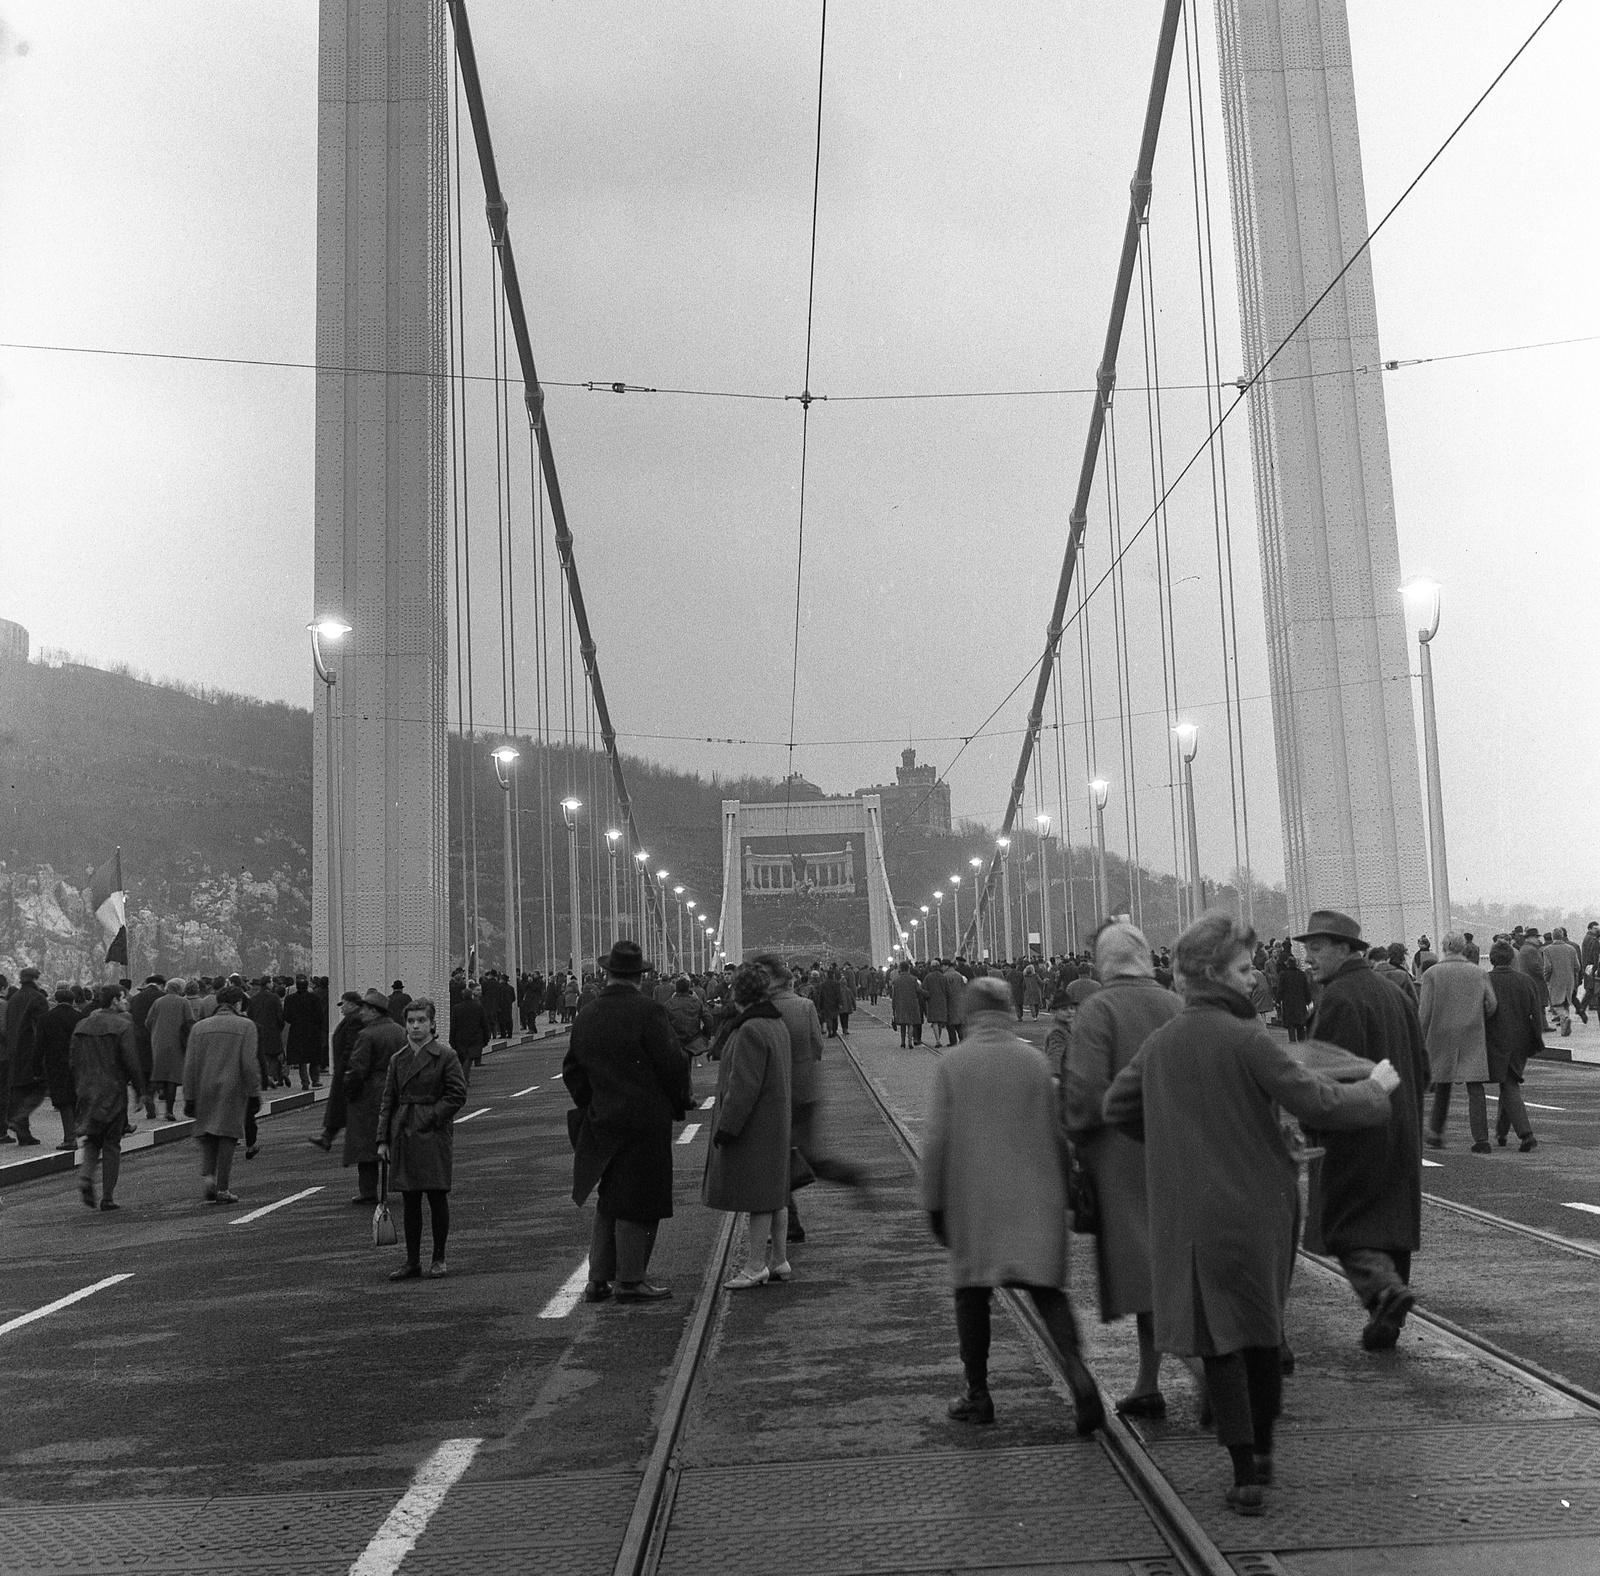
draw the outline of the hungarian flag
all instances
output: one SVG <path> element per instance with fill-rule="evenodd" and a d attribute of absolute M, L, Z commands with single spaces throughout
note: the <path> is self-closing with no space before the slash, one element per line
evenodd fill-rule
<path fill-rule="evenodd" d="M 120 847 L 113 856 L 95 871 L 90 883 L 88 900 L 102 928 L 107 945 L 106 962 L 128 965 L 128 942 L 125 918 L 125 894 L 122 877 Z"/>

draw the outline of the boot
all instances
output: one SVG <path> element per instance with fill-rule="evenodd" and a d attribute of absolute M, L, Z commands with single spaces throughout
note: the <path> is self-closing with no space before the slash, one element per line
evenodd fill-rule
<path fill-rule="evenodd" d="M 947 1412 L 951 1419 L 960 1422 L 978 1425 L 993 1424 L 995 1416 L 994 1405 L 986 1384 L 973 1384 L 969 1382 L 963 1389 L 948 1405 Z"/>

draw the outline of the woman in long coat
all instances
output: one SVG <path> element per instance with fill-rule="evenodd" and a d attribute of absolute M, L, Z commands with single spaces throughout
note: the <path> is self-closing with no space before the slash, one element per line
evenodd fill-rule
<path fill-rule="evenodd" d="M 1024 968 L 1022 982 L 1023 994 L 1021 1006 L 1025 1009 L 1031 1009 L 1033 1017 L 1037 1021 L 1040 1008 L 1043 1004 L 1043 992 L 1038 972 L 1034 965 L 1030 964 Z"/>
<path fill-rule="evenodd" d="M 1474 1153 L 1490 1153 L 1484 1085 L 1489 1076 L 1485 1021 L 1496 1013 L 1497 997 L 1487 974 L 1464 957 L 1464 936 L 1453 932 L 1444 936 L 1444 956 L 1422 976 L 1418 1010 L 1433 1083 L 1432 1106 L 1425 1141 L 1429 1147 L 1441 1149 L 1453 1083 L 1466 1083 L 1470 1126 Z"/>
<path fill-rule="evenodd" d="M 1095 962 L 1104 985 L 1079 1008 L 1065 1047 L 1061 1091 L 1063 1115 L 1079 1161 L 1098 1199 L 1099 1228 L 1095 1236 L 1102 1322 L 1135 1315 L 1140 1365 L 1131 1393 L 1118 1403 L 1118 1411 L 1137 1417 L 1164 1418 L 1167 1409 L 1159 1385 L 1161 1354 L 1154 1341 L 1148 1211 L 1144 1148 L 1124 1132 L 1105 1125 L 1101 1113 L 1105 1092 L 1154 1031 L 1180 1014 L 1180 999 L 1155 981 L 1151 950 L 1144 935 L 1130 924 L 1110 924 L 1096 938 Z"/>
<path fill-rule="evenodd" d="M 938 1060 L 921 1157 L 921 1201 L 936 1236 L 949 1248 L 958 1340 L 966 1385 L 947 1410 L 954 1420 L 984 1425 L 995 1419 L 988 1383 L 991 1290 L 997 1286 L 1025 1287 L 1045 1322 L 1063 1360 L 1074 1395 L 1078 1432 L 1089 1434 L 1105 1420 L 1097 1389 L 1081 1358 L 1076 1322 L 1066 1296 L 1067 1238 L 1062 1146 L 1049 1067 L 1043 1053 L 1014 1034 L 1012 991 L 1005 980 L 983 978 L 967 986 L 967 1033 Z"/>
<path fill-rule="evenodd" d="M 726 1283 L 729 1289 L 749 1289 L 773 1279 L 788 1280 L 792 1271 L 786 1257 L 791 1119 L 791 1049 L 789 1035 L 778 1009 L 768 998 L 768 975 L 759 965 L 744 964 L 735 976 L 733 994 L 736 1011 L 720 1035 L 718 1081 L 702 1189 L 703 1202 L 712 1209 L 749 1212 L 747 1253 L 743 1269 Z"/>
<path fill-rule="evenodd" d="M 1294 1258 L 1298 1208 L 1297 1166 L 1279 1130 L 1278 1106 L 1311 1127 L 1327 1130 L 1386 1126 L 1390 1118 L 1389 1094 L 1401 1080 L 1387 1060 L 1351 1084 L 1304 1066 L 1259 1023 L 1249 995 L 1255 934 L 1224 914 L 1207 914 L 1179 938 L 1176 959 L 1186 1010 L 1151 1035 L 1106 1093 L 1102 1112 L 1107 1125 L 1125 1127 L 1143 1139 L 1149 1203 L 1155 1346 L 1166 1353 L 1202 1358 L 1220 1440 L 1232 1456 L 1235 1477 L 1226 1502 L 1241 1514 L 1261 1514 L 1261 1485 L 1271 1481 L 1272 1432 L 1281 1402 L 1282 1317 Z M 1332 1046 L 1318 1048 L 1364 1072 Z"/>
<path fill-rule="evenodd" d="M 1280 957 L 1276 987 L 1280 1018 L 1292 1043 L 1305 1040 L 1311 1011 L 1309 978 L 1286 945 Z"/>
<path fill-rule="evenodd" d="M 447 1274 L 445 1252 L 449 1226 L 448 1196 L 453 1182 L 453 1119 L 467 1099 L 467 1084 L 456 1051 L 437 1040 L 434 1003 L 425 996 L 411 999 L 405 1009 L 406 1045 L 388 1061 L 378 1118 L 378 1157 L 390 1166 L 390 1185 L 402 1194 L 406 1261 L 388 1277 L 395 1281 L 420 1277 L 421 1211 L 423 1194 L 427 1195 L 431 1215 L 432 1259 L 427 1275 L 436 1279 Z"/>
<path fill-rule="evenodd" d="M 929 969 L 925 982 L 926 998 L 926 1018 L 932 1026 L 934 1047 L 940 1046 L 942 1031 L 949 1021 L 948 996 L 946 981 L 941 967 L 937 963 Z"/>

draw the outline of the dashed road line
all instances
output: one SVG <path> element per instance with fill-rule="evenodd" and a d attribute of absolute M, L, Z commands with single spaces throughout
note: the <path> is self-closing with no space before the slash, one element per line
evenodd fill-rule
<path fill-rule="evenodd" d="M 1422 1165 L 1429 1168 L 1443 1168 L 1443 1163 L 1423 1158 Z"/>
<path fill-rule="evenodd" d="M 709 1096 L 701 1102 L 699 1108 L 702 1110 L 708 1110 L 713 1108 L 715 1104 L 715 1096 Z"/>
<path fill-rule="evenodd" d="M 676 1142 L 680 1145 L 686 1145 L 692 1142 L 700 1130 L 702 1124 L 692 1123 L 685 1127 Z"/>
<path fill-rule="evenodd" d="M 563 1285 L 540 1311 L 538 1317 L 542 1319 L 554 1319 L 566 1317 L 578 1303 L 588 1279 L 589 1271 L 589 1262 L 587 1256 Z"/>
<path fill-rule="evenodd" d="M 1565 1112 L 1568 1108 L 1528 1101 L 1523 1102 L 1528 1109 L 1535 1109 L 1545 1111 Z M 1499 1095 L 1490 1094 L 1488 1098 L 1499 1103 Z"/>
<path fill-rule="evenodd" d="M 133 1272 L 125 1272 L 108 1277 L 35 1310 L 12 1319 L 0 1326 L 0 1336 L 44 1318 L 51 1314 L 87 1298 L 102 1290 L 132 1278 Z"/>
<path fill-rule="evenodd" d="M 455 1119 L 454 1125 L 458 1126 L 477 1117 L 487 1113 L 491 1108 L 486 1106 L 478 1109 L 464 1116 Z"/>
<path fill-rule="evenodd" d="M 537 1090 L 542 1086 L 534 1085 L 513 1093 L 511 1098 L 519 1098 Z"/>
<path fill-rule="evenodd" d="M 1572 1201 L 1564 1203 L 1563 1207 L 1595 1215 L 1600 1215 L 1600 1206 L 1588 1203 Z"/>
<path fill-rule="evenodd" d="M 410 1486 L 359 1557 L 349 1568 L 349 1576 L 393 1576 L 416 1544 L 448 1492 L 469 1467 L 482 1441 L 477 1438 L 446 1439 L 418 1469 Z"/>
<path fill-rule="evenodd" d="M 235 1225 L 249 1223 L 322 1190 L 322 1186 L 318 1185 L 293 1194 L 275 1202 L 235 1218 L 229 1223 Z"/>

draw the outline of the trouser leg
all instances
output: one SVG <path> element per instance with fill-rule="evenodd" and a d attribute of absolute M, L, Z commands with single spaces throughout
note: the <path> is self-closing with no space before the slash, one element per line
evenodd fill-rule
<path fill-rule="evenodd" d="M 617 1276 L 618 1283 L 633 1284 L 645 1279 L 658 1232 L 659 1221 L 646 1222 L 618 1220 L 616 1224 Z"/>
<path fill-rule="evenodd" d="M 449 1208 L 449 1193 L 445 1190 L 428 1190 L 432 1243 L 432 1258 L 436 1261 L 444 1261 L 450 1223 Z"/>
<path fill-rule="evenodd" d="M 609 1283 L 617 1277 L 617 1243 L 616 1234 L 618 1222 L 602 1208 L 597 1207 L 590 1245 L 588 1278 L 591 1283 Z"/>
<path fill-rule="evenodd" d="M 75 1108 L 71 1106 L 62 1106 L 57 1108 L 62 1127 L 62 1142 L 63 1146 L 69 1143 L 76 1145 L 77 1139 Z"/>
<path fill-rule="evenodd" d="M 102 1192 L 104 1201 L 112 1200 L 120 1174 L 120 1142 L 118 1138 L 108 1137 L 104 1142 L 102 1149 Z"/>
<path fill-rule="evenodd" d="M 376 1201 L 378 1195 L 379 1163 L 375 1162 L 359 1162 L 357 1166 L 358 1176 L 358 1193 L 362 1198 Z"/>
<path fill-rule="evenodd" d="M 956 1324 L 959 1350 L 966 1380 L 970 1390 L 987 1390 L 987 1366 L 991 1342 L 991 1320 L 990 1313 L 991 1287 L 958 1287 L 955 1292 Z"/>
<path fill-rule="evenodd" d="M 260 1103 L 257 1097 L 247 1097 L 244 1125 L 244 1137 L 247 1148 L 256 1147 L 258 1140 L 257 1115 Z"/>
<path fill-rule="evenodd" d="M 1430 1131 L 1436 1136 L 1442 1135 L 1447 1117 L 1451 1096 L 1452 1085 L 1448 1083 L 1440 1083 L 1434 1086 L 1429 1122 Z"/>
<path fill-rule="evenodd" d="M 205 1180 L 215 1180 L 217 1153 L 217 1141 L 214 1136 L 203 1134 L 198 1136 L 201 1174 Z"/>
<path fill-rule="evenodd" d="M 92 1189 L 94 1184 L 96 1169 L 99 1163 L 101 1154 L 101 1139 L 93 1137 L 89 1137 L 84 1140 L 80 1165 L 80 1184 L 85 1189 Z"/>
<path fill-rule="evenodd" d="M 219 1191 L 227 1191 L 231 1177 L 231 1169 L 238 1141 L 230 1136 L 216 1138 L 216 1177 Z"/>
<path fill-rule="evenodd" d="M 1253 1449 L 1255 1438 L 1248 1371 L 1242 1352 L 1235 1352 L 1224 1355 L 1203 1357 L 1203 1365 L 1219 1443 L 1231 1450 L 1241 1446 Z"/>
<path fill-rule="evenodd" d="M 1468 1082 L 1467 1087 L 1469 1118 L 1469 1126 L 1474 1143 L 1487 1143 L 1488 1139 L 1486 1096 L 1484 1084 L 1480 1082 Z"/>
<path fill-rule="evenodd" d="M 1257 1455 L 1272 1454 L 1274 1426 L 1281 1410 L 1282 1382 L 1282 1362 L 1280 1349 L 1276 1347 L 1250 1347 L 1242 1353 L 1247 1376 L 1252 1425 L 1254 1436 L 1254 1450 Z"/>
<path fill-rule="evenodd" d="M 1058 1288 L 1029 1285 L 1026 1289 L 1048 1330 L 1061 1356 L 1069 1365 L 1076 1362 L 1080 1355 L 1080 1337 L 1074 1312 L 1064 1291 Z"/>
<path fill-rule="evenodd" d="M 407 1263 L 413 1265 L 419 1264 L 422 1223 L 422 1192 L 418 1190 L 405 1190 L 402 1195 L 403 1229 Z"/>
<path fill-rule="evenodd" d="M 839 1020 L 840 1032 L 848 1037 L 850 1014 L 841 1012 Z"/>
<path fill-rule="evenodd" d="M 1338 1255 L 1340 1264 L 1352 1288 L 1364 1307 L 1373 1310 L 1385 1292 L 1398 1291 L 1409 1279 L 1410 1254 L 1360 1247 Z"/>
<path fill-rule="evenodd" d="M 1514 1079 L 1508 1079 L 1499 1084 L 1500 1096 L 1497 1123 L 1497 1134 L 1503 1137 L 1508 1129 L 1514 1129 L 1520 1139 L 1527 1139 L 1533 1135 L 1520 1085 Z"/>

